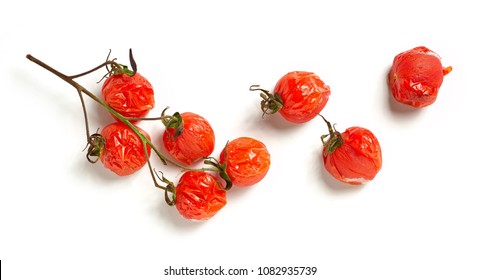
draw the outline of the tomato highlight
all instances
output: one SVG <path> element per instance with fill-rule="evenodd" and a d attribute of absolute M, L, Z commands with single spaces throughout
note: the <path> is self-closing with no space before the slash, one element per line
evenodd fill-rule
<path fill-rule="evenodd" d="M 443 67 L 441 63 L 440 58 L 436 53 L 425 47 L 421 46 L 401 53 L 395 56 L 393 63 L 388 75 L 388 83 L 392 96 L 397 102 L 417 108 L 422 108 L 433 104 L 437 98 L 439 90 L 443 82 L 444 76 L 452 71 L 452 66 Z"/>
<path fill-rule="evenodd" d="M 328 102 L 330 94 L 330 87 L 323 82 L 315 73 L 303 71 L 292 71 L 280 78 L 275 86 L 273 94 L 266 90 L 260 88 L 256 85 L 252 85 L 249 90 L 253 91 L 260 90 L 262 99 L 261 107 L 264 114 L 272 114 L 279 112 L 287 121 L 298 124 L 307 122 L 316 117 L 321 112 Z"/>
<path fill-rule="evenodd" d="M 186 171 L 181 177 L 175 189 L 175 204 L 178 211 L 184 218 L 191 220 L 208 220 L 226 205 L 227 201 L 226 196 L 226 191 L 220 188 L 220 182 L 212 175 L 206 172 L 196 171 Z"/>
<path fill-rule="evenodd" d="M 130 118 L 141 118 L 146 116 L 155 106 L 154 93 L 153 87 L 148 80 L 138 73 L 135 73 L 131 76 L 123 71 L 118 73 L 113 74 L 106 79 L 102 87 L 102 96 L 105 102 L 116 111 L 125 117 Z"/>
<path fill-rule="evenodd" d="M 125 124 L 120 122 L 114 122 L 103 128 L 101 134 L 105 139 L 105 145 L 100 155 L 100 159 L 104 166 L 115 173 L 120 176 L 126 176 L 134 173 L 143 167 L 147 163 L 147 159 L 142 141 L 138 135 L 129 127 Z M 150 140 L 150 136 L 142 129 L 136 126 L 137 130 Z M 148 157 L 151 153 L 151 148 L 149 145 L 146 146 Z"/>
<path fill-rule="evenodd" d="M 320 137 L 324 146 L 322 155 L 324 166 L 331 175 L 338 180 L 346 184 L 355 185 L 365 184 L 374 179 L 377 174 L 380 170 L 382 166 L 382 151 L 378 140 L 374 134 L 369 130 L 365 128 L 356 126 L 347 129 L 341 133 L 335 130 L 331 124 L 326 119 L 321 116 L 327 124 L 329 133 Z"/>
<path fill-rule="evenodd" d="M 168 153 L 176 160 L 189 166 L 211 155 L 215 146 L 215 134 L 213 129 L 208 121 L 200 115 L 190 112 L 185 112 L 181 114 L 177 113 L 164 119 L 164 124 L 166 128 L 163 134 L 162 138 L 164 146 Z"/>
<path fill-rule="evenodd" d="M 233 185 L 240 187 L 244 187 L 253 185 L 261 181 L 266 175 L 270 167 L 270 154 L 265 144 L 258 140 L 248 137 L 239 137 L 227 143 L 220 155 L 220 164 L 226 164 L 226 172 L 230 178 Z"/>

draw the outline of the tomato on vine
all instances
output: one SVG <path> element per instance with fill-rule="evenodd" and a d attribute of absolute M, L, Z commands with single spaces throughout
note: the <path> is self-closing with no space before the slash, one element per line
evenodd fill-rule
<path fill-rule="evenodd" d="M 320 115 L 324 120 L 328 126 L 329 134 L 323 135 L 321 139 L 324 146 L 323 153 L 323 160 L 325 168 L 333 177 L 342 182 L 353 185 L 357 185 L 364 184 L 374 179 L 374 178 L 380 170 L 382 166 L 382 151 L 378 140 L 374 134 L 368 129 L 356 126 L 348 128 L 342 133 L 336 131 L 330 123 L 324 117 Z"/>
<path fill-rule="evenodd" d="M 252 85 L 249 90 L 253 91 L 260 90 L 262 99 L 261 104 L 261 108 L 264 114 L 273 114 L 278 112 L 288 121 L 295 123 L 304 123 L 309 121 L 318 115 L 326 105 L 331 92 L 330 87 L 323 82 L 315 73 L 303 71 L 294 71 L 286 74 L 277 81 L 273 94 L 266 90 L 260 88 L 256 85 Z"/>
<path fill-rule="evenodd" d="M 264 143 L 256 139 L 248 137 L 239 137 L 227 143 L 220 155 L 219 163 L 225 166 L 225 170 L 229 177 L 233 185 L 241 187 L 250 186 L 255 184 L 262 180 L 266 175 L 270 167 L 270 154 Z"/>
<path fill-rule="evenodd" d="M 104 166 L 120 176 L 124 176 L 132 174 L 142 168 L 147 162 L 146 153 L 150 156 L 151 150 L 150 146 L 146 144 L 146 152 L 141 139 L 129 126 L 121 122 L 114 122 L 104 127 L 101 133 L 104 145 L 100 152 L 100 159 Z M 142 129 L 136 126 L 137 130 L 150 140 L 150 136 Z"/>
<path fill-rule="evenodd" d="M 206 220 L 212 217 L 227 204 L 226 193 L 217 178 L 209 173 L 201 171 L 186 171 L 181 177 L 174 191 L 175 192 L 174 197 L 175 205 L 179 213 L 185 218 L 191 220 Z"/>
<path fill-rule="evenodd" d="M 162 113 L 162 121 L 166 128 L 163 134 L 162 138 L 165 149 L 173 158 L 182 163 L 187 165 L 191 165 L 196 162 L 207 157 L 213 152 L 215 145 L 215 133 L 209 122 L 203 117 L 197 114 L 190 112 L 179 113 L 177 112 L 170 116 L 165 116 L 166 108 Z"/>
<path fill-rule="evenodd" d="M 442 85 L 444 76 L 452 71 L 452 66 L 443 67 L 441 63 L 440 58 L 437 54 L 424 46 L 420 46 L 401 53 L 395 56 L 393 63 L 388 75 L 388 82 L 391 93 L 394 99 L 399 102 L 413 107 L 420 108 L 428 106 L 432 104 L 436 101 L 440 87 Z"/>
<path fill-rule="evenodd" d="M 125 117 L 130 118 L 141 118 L 146 116 L 150 110 L 154 108 L 155 104 L 153 87 L 147 79 L 137 72 L 136 65 L 133 59 L 131 51 L 130 52 L 130 59 L 133 69 L 132 71 L 126 66 L 117 64 L 110 71 L 110 75 L 104 82 L 102 89 L 102 96 L 105 102 L 116 111 Z"/>

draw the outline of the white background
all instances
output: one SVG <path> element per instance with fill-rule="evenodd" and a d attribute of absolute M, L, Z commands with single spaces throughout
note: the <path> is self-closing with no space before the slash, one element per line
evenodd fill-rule
<path fill-rule="evenodd" d="M 257 266 L 316 266 L 319 272 L 313 277 L 269 277 L 273 279 L 480 279 L 480 231 L 478 224 L 480 209 L 478 129 L 480 97 L 478 91 L 479 68 L 478 13 L 473 1 L 229 1 L 26 1 L 18 0 L 4 3 L 0 12 L 1 149 L 0 224 L 0 257 L 4 279 L 181 279 L 162 275 L 167 267 L 216 268 L 246 268 L 252 273 L 247 277 L 230 277 L 226 279 L 258 279 Z M 146 167 L 132 177 L 120 178 L 98 165 L 88 164 L 83 151 L 86 143 L 81 105 L 75 89 L 25 58 L 28 52 L 66 74 L 80 73 L 102 63 L 110 49 L 119 62 L 128 64 L 128 48 L 133 49 L 140 73 L 150 80 L 156 91 L 156 106 L 150 116 L 157 115 L 168 105 L 172 111 L 193 111 L 208 118 L 216 133 L 215 157 L 227 141 L 243 135 L 257 138 L 268 146 L 272 158 L 271 170 L 262 182 L 247 189 L 233 189 L 228 194 L 228 204 L 210 221 L 199 223 L 187 221 L 163 202 L 163 192 L 153 187 Z M 320 118 L 301 125 L 288 124 L 279 116 L 261 117 L 258 93 L 249 92 L 249 86 L 257 83 L 270 90 L 282 75 L 293 70 L 314 71 L 331 87 L 331 97 L 322 114 L 334 123 L 339 131 L 355 125 L 367 127 L 375 133 L 383 148 L 383 168 L 373 181 L 362 187 L 349 187 L 336 182 L 322 169 L 320 136 L 328 131 Z M 396 54 L 420 45 L 426 46 L 441 55 L 444 66 L 453 65 L 453 70 L 445 79 L 435 104 L 422 110 L 414 110 L 400 106 L 391 100 L 386 83 L 386 74 Z M 102 108 L 88 101 L 92 131 L 113 120 Z M 96 83 L 105 72 L 97 72 L 77 81 L 98 94 L 101 85 Z M 141 124 L 158 144 L 163 128 L 158 122 Z M 180 172 L 173 167 L 165 167 L 153 156 L 152 163 L 172 180 L 178 180 Z M 212 279 L 206 277 L 184 279 Z"/>

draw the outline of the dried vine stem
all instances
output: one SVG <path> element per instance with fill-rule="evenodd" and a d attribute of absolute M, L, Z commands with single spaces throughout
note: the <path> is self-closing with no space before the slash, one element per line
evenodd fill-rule
<path fill-rule="evenodd" d="M 145 151 L 147 145 L 151 147 L 163 163 L 167 165 L 167 162 L 183 169 L 183 170 L 188 169 L 183 166 L 169 159 L 160 153 L 160 152 L 152 142 L 131 123 L 129 119 L 125 117 L 112 108 L 101 99 L 84 87 L 75 81 L 74 79 L 88 74 L 107 66 L 118 67 L 124 67 L 113 60 L 108 60 L 96 67 L 80 74 L 68 76 L 29 54 L 26 57 L 26 58 L 52 73 L 75 88 L 79 94 L 84 112 L 87 135 L 87 141 L 91 141 L 92 138 L 89 132 L 88 121 L 84 102 L 82 94 L 86 95 L 105 108 L 114 116 L 119 120 L 125 124 L 136 133 L 143 143 Z M 147 153 L 146 153 L 148 165 L 153 180 L 156 187 L 164 190 L 167 192 L 172 192 L 172 187 L 170 186 L 165 187 L 158 183 Z"/>
<path fill-rule="evenodd" d="M 120 68 L 126 67 L 117 63 L 115 59 L 111 60 L 108 59 L 103 63 L 87 71 L 74 75 L 69 76 L 57 70 L 40 60 L 29 54 L 25 57 L 31 61 L 54 74 L 75 88 L 79 94 L 84 114 L 87 136 L 87 143 L 92 145 L 92 141 L 98 141 L 98 132 L 90 136 L 86 106 L 82 94 L 86 95 L 105 108 L 115 117 L 120 121 L 127 125 L 141 139 L 147 160 L 148 167 L 155 186 L 156 187 L 165 191 L 165 199 L 168 205 L 175 205 L 175 188 L 172 182 L 166 179 L 161 171 L 162 176 L 160 177 L 151 165 L 147 151 L 147 144 L 153 150 L 165 165 L 169 163 L 178 167 L 184 171 L 188 170 L 195 171 L 209 171 L 218 172 L 220 176 L 226 183 L 225 190 L 229 190 L 232 185 L 231 180 L 226 172 L 224 164 L 220 164 L 216 159 L 210 158 L 206 158 L 204 163 L 213 167 L 194 170 L 186 167 L 169 159 L 160 153 L 156 146 L 141 132 L 130 121 L 142 119 L 143 120 L 160 120 L 164 121 L 170 117 L 163 115 L 166 109 L 162 112 L 162 116 L 158 118 L 128 118 L 119 113 L 101 99 L 74 80 L 75 79 L 84 76 L 100 69 L 106 67 L 109 73 Z M 130 62 L 133 69 L 133 75 L 138 70 L 130 49 Z M 94 164 L 97 161 L 91 159 L 87 153 L 87 159 Z M 157 178 L 166 185 L 159 184 Z M 113 68 L 109 70 L 109 65 Z M 169 193 L 171 194 L 172 198 L 170 198 Z M 89 152 L 92 150 L 90 146 Z"/>

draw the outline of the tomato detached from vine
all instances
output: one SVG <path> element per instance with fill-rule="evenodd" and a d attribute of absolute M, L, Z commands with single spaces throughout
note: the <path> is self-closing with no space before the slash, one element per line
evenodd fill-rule
<path fill-rule="evenodd" d="M 264 114 L 273 114 L 278 112 L 288 121 L 294 123 L 304 123 L 309 121 L 317 116 L 321 112 L 328 102 L 331 91 L 329 86 L 324 83 L 315 73 L 304 71 L 292 71 L 280 78 L 276 84 L 273 94 L 266 90 L 259 88 L 256 84 L 250 87 L 251 91 L 260 90 L 262 99 L 261 107 Z"/>
<path fill-rule="evenodd" d="M 217 178 L 209 173 L 201 171 L 186 171 L 181 177 L 175 189 L 175 205 L 179 213 L 185 218 L 191 220 L 207 220 L 211 218 L 226 205 L 227 201 L 226 196 L 226 192 Z"/>
<path fill-rule="evenodd" d="M 102 129 L 101 134 L 104 138 L 104 147 L 100 154 L 100 159 L 104 166 L 115 173 L 120 176 L 124 176 L 132 174 L 139 170 L 147 163 L 147 159 L 142 141 L 138 135 L 129 127 L 125 124 L 121 122 L 113 122 Z M 150 137 L 142 128 L 136 127 L 139 131 L 141 133 L 150 140 Z M 151 153 L 151 147 L 147 145 L 147 153 L 149 157 Z"/>
<path fill-rule="evenodd" d="M 452 71 L 452 66 L 443 67 L 441 63 L 440 58 L 437 54 L 424 46 L 420 46 L 401 53 L 395 56 L 393 63 L 388 75 L 388 82 L 391 93 L 394 99 L 399 102 L 416 108 L 420 108 L 428 106 L 434 103 L 437 98 L 439 90 L 443 82 L 444 76 Z"/>
<path fill-rule="evenodd" d="M 225 170 L 234 186 L 243 187 L 254 185 L 262 180 L 267 175 L 271 163 L 270 158 L 270 154 L 264 143 L 256 139 L 249 137 L 240 137 L 230 141 L 229 141 L 221 153 L 219 161 L 220 163 L 225 165 Z"/>
<path fill-rule="evenodd" d="M 165 116 L 165 109 L 162 114 L 164 124 L 166 128 L 163 134 L 162 138 L 165 149 L 175 160 L 187 165 L 191 165 L 211 155 L 215 146 L 215 133 L 209 122 L 203 117 L 192 112 L 176 113 L 171 116 Z"/>
<path fill-rule="evenodd" d="M 322 136 L 322 141 L 324 146 L 323 153 L 323 160 L 325 168 L 333 177 L 342 182 L 352 185 L 357 185 L 364 184 L 374 179 L 377 174 L 380 170 L 382 166 L 382 151 L 378 140 L 374 134 L 369 130 L 365 128 L 356 126 L 348 128 L 342 133 L 335 130 L 330 123 L 321 116 L 327 124 L 329 132 L 330 133 Z"/>

